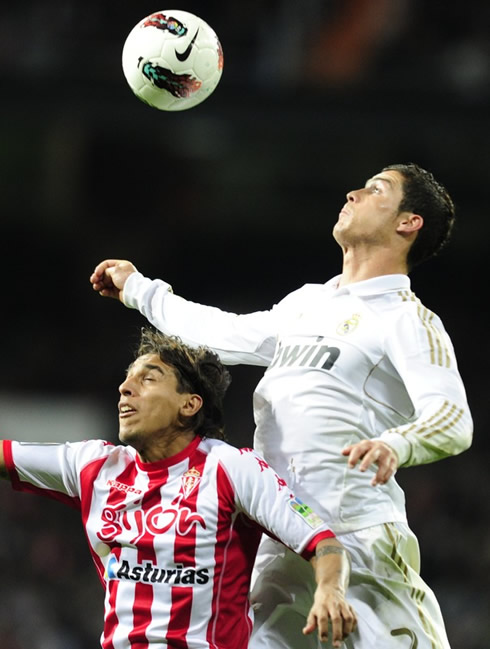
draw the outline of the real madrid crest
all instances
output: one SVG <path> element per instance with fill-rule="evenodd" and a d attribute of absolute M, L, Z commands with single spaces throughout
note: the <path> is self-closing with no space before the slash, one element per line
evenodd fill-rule
<path fill-rule="evenodd" d="M 357 327 L 359 323 L 361 318 L 360 314 L 353 314 L 352 316 L 340 324 L 338 326 L 336 330 L 337 334 L 342 335 L 346 335 L 352 333 Z"/>
<path fill-rule="evenodd" d="M 201 474 L 196 468 L 192 467 L 192 468 L 185 472 L 182 477 L 182 490 L 185 498 L 187 498 L 190 494 L 196 487 L 199 483 L 201 479 Z"/>

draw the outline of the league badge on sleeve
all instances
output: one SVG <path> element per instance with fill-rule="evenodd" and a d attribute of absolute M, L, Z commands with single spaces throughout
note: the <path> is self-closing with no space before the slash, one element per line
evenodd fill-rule
<path fill-rule="evenodd" d="M 295 513 L 302 517 L 309 526 L 314 529 L 323 525 L 324 521 L 307 505 L 298 498 L 293 496 L 289 502 L 290 507 L 292 508 Z"/>

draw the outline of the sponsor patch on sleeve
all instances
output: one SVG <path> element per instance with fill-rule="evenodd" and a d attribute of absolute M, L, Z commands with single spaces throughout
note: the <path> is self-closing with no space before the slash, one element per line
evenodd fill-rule
<path fill-rule="evenodd" d="M 302 502 L 299 498 L 295 497 L 289 501 L 290 508 L 291 507 L 295 513 L 302 517 L 309 526 L 314 529 L 323 525 L 324 521 L 306 504 Z"/>

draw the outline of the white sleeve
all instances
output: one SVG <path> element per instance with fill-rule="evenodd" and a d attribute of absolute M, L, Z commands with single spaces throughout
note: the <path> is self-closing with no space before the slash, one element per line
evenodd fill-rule
<path fill-rule="evenodd" d="M 458 368 L 452 344 L 439 318 L 426 310 L 421 313 L 406 312 L 393 326 L 387 338 L 387 349 L 390 360 L 401 376 L 415 409 L 415 415 L 411 422 L 383 432 L 380 438 L 394 448 L 399 456 L 400 466 L 410 466 L 433 462 L 446 457 L 459 454 L 471 445 L 473 425 L 464 387 Z"/>
<path fill-rule="evenodd" d="M 230 454 L 226 459 L 224 467 L 234 487 L 237 506 L 245 514 L 261 526 L 263 530 L 306 559 L 310 558 L 318 540 L 335 536 L 328 525 L 307 505 L 294 496 L 287 484 L 261 456 L 251 449 L 240 449 L 237 453 Z"/>
<path fill-rule="evenodd" d="M 170 285 L 160 280 L 150 280 L 135 271 L 126 281 L 123 293 L 124 304 L 130 308 L 138 309 L 154 327 L 167 334 L 180 336 L 183 342 L 192 346 L 204 345 L 215 351 L 225 364 L 243 364 L 266 366 L 271 362 L 275 348 L 277 329 L 277 316 L 275 309 L 242 315 L 223 311 L 217 308 L 191 302 L 173 294 Z"/>
<path fill-rule="evenodd" d="M 61 500 L 70 501 L 77 501 L 80 497 L 80 472 L 86 464 L 93 460 L 101 458 L 108 454 L 112 446 L 101 440 L 91 440 L 86 442 L 56 444 L 30 443 L 11 441 L 4 442 L 4 452 L 8 471 L 14 488 L 20 491 L 28 491 L 57 498 L 58 493 Z"/>

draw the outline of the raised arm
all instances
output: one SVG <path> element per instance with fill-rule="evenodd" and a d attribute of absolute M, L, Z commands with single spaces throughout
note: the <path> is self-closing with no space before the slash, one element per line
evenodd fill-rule
<path fill-rule="evenodd" d="M 152 280 L 139 273 L 130 261 L 109 259 L 99 263 L 90 278 L 91 285 L 101 296 L 118 298 L 127 307 L 136 309 L 155 327 L 166 334 L 179 336 L 185 343 L 194 346 L 204 345 L 214 350 L 225 364 L 243 364 L 267 366 L 273 358 L 279 321 L 276 306 L 269 310 L 246 314 L 238 314 L 224 311 L 218 308 L 195 303 L 174 294 L 170 285 L 162 280 Z"/>

